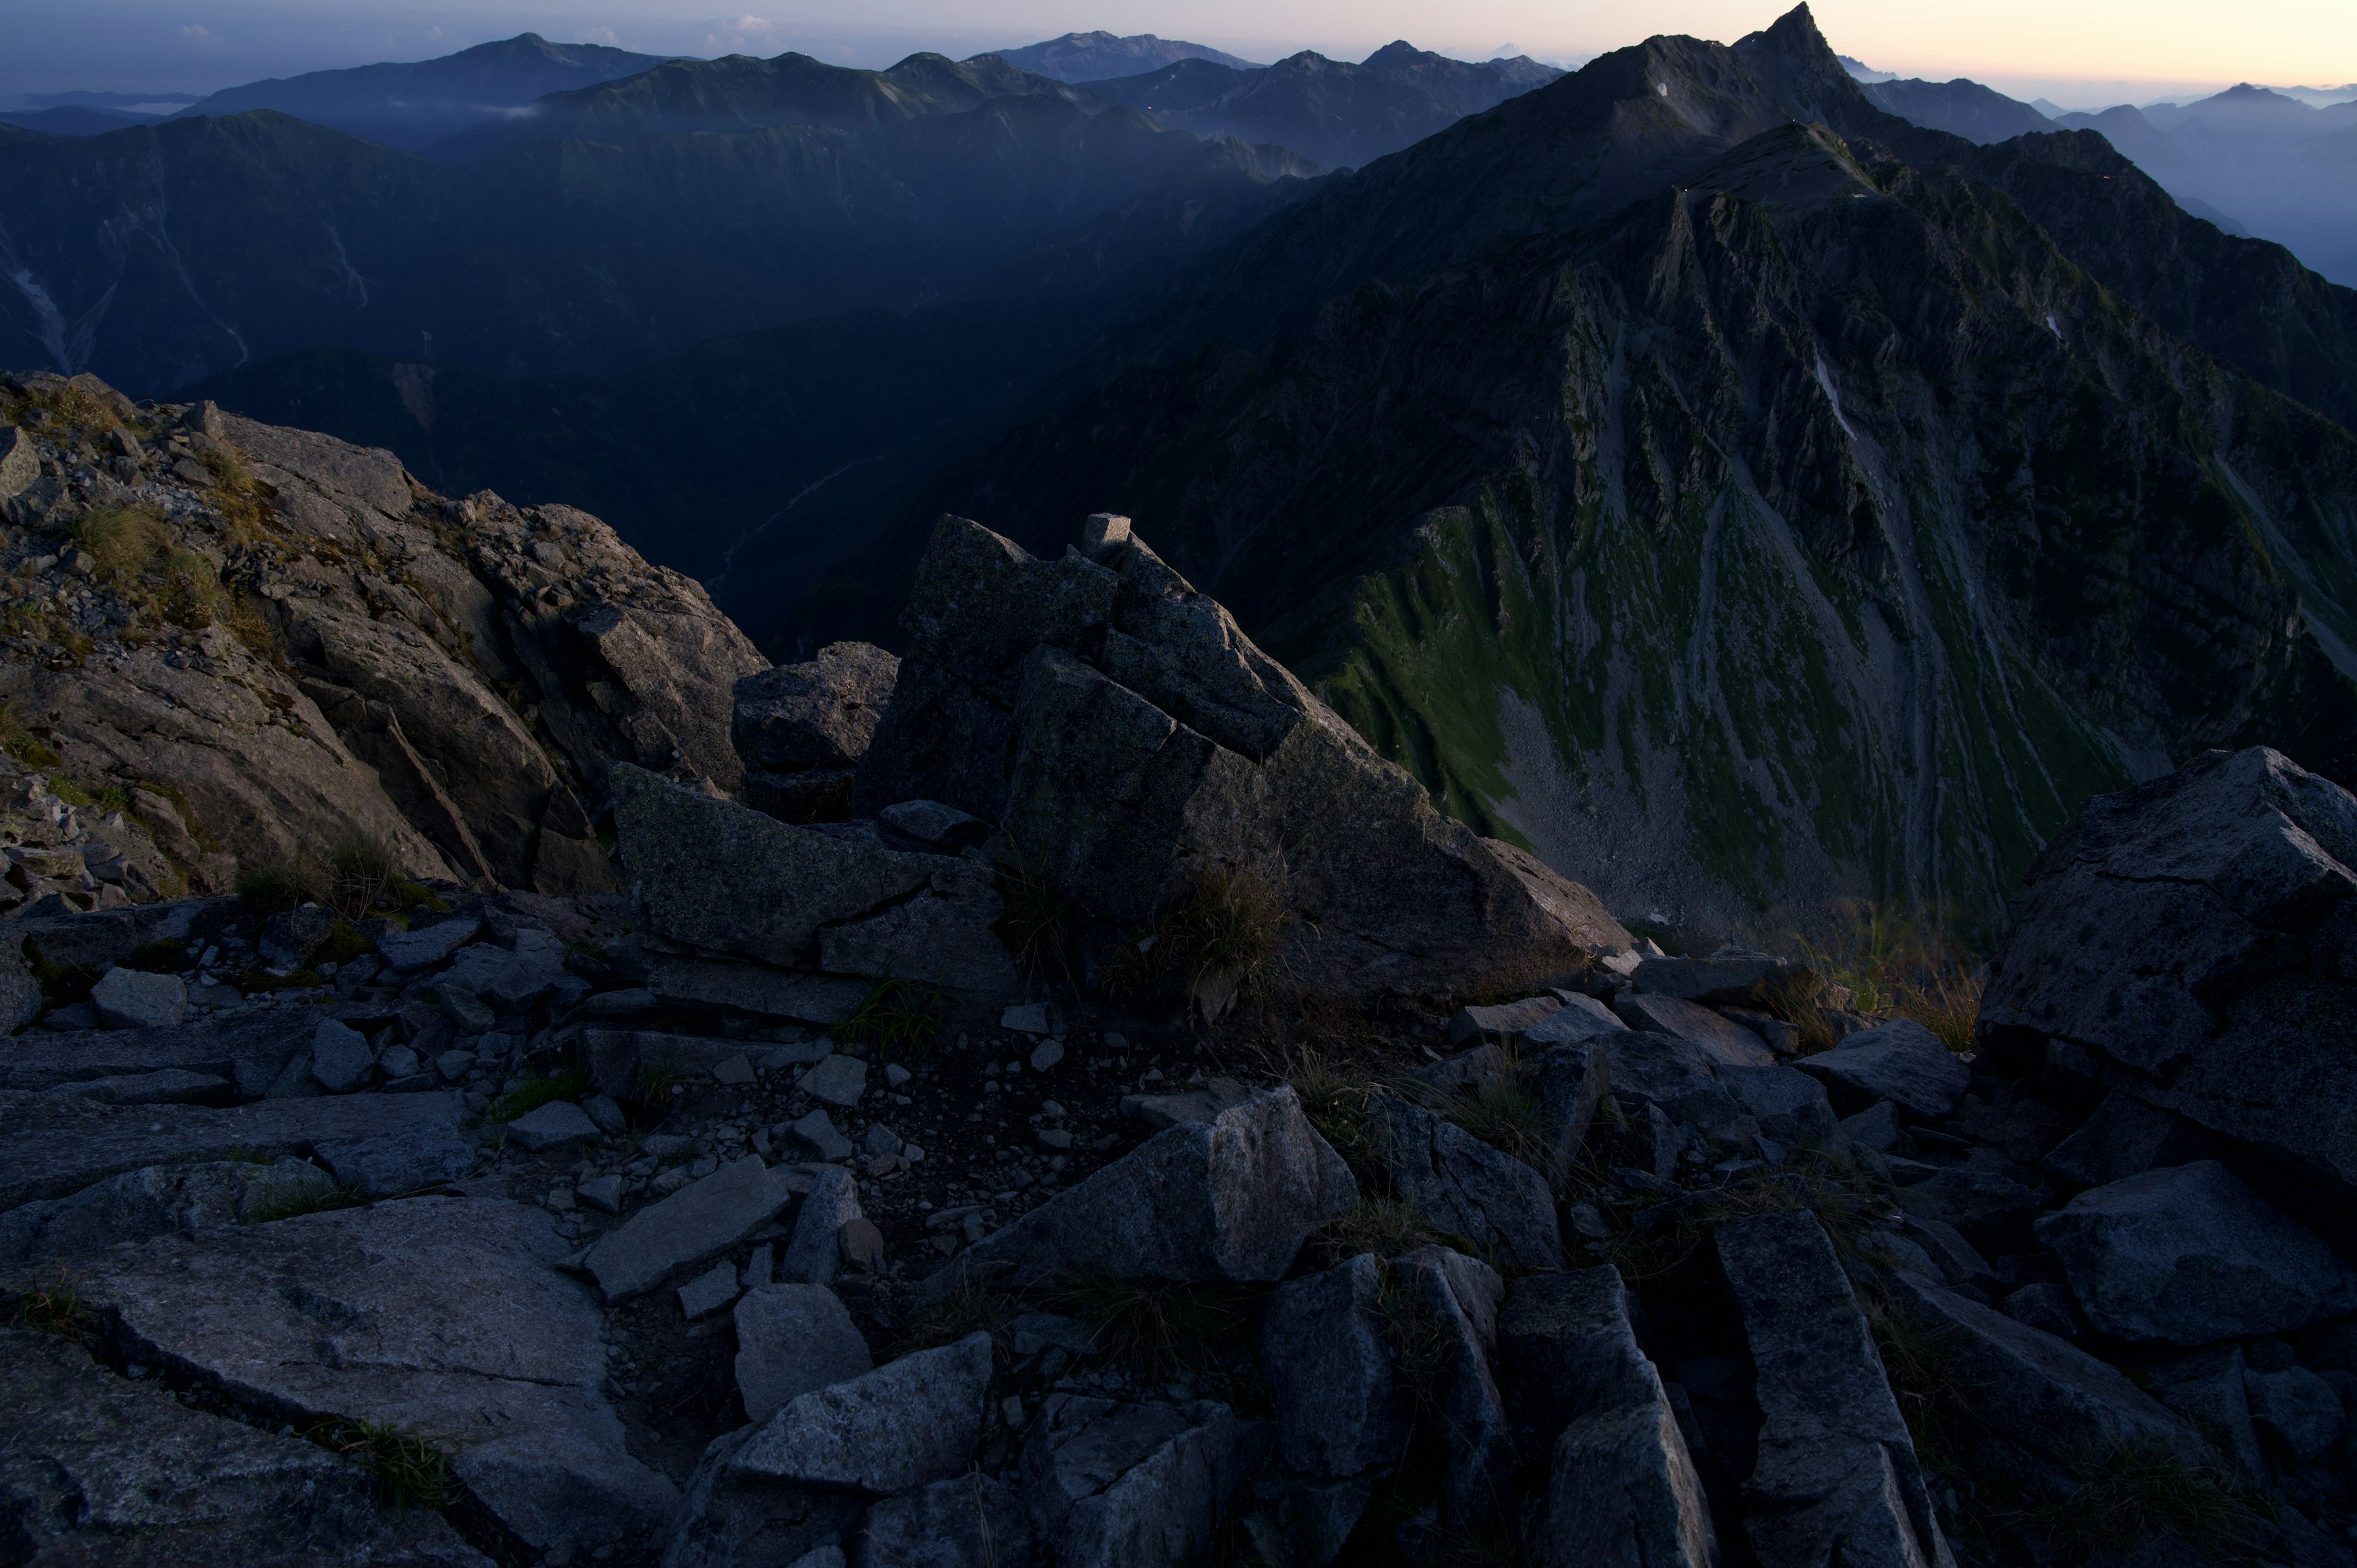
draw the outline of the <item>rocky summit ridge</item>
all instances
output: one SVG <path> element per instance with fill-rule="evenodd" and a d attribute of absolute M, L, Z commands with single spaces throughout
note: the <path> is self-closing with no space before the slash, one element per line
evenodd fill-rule
<path fill-rule="evenodd" d="M 1738 948 L 1674 955 L 1629 935 L 1588 889 L 1453 819 L 1115 513 L 1093 513 L 1059 554 L 944 515 L 918 563 L 902 655 L 845 643 L 770 668 L 690 582 L 649 566 L 584 513 L 433 495 L 382 453 L 54 377 L 6 382 L 8 875 L 0 969 L 0 1546 L 17 1563 L 1077 1568 L 1145 1563 L 1921 1565 L 2357 1562 L 2357 1155 L 2343 1126 L 2357 1022 L 2357 798 L 2267 747 L 2218 753 L 2091 804 L 2039 854 L 1970 1034 L 1872 1011 L 1804 963 Z"/>

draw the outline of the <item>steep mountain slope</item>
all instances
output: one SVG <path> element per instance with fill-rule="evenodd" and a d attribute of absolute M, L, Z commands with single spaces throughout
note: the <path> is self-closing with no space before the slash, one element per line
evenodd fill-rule
<path fill-rule="evenodd" d="M 1041 43 L 991 52 L 998 59 L 1020 70 L 1068 82 L 1092 82 L 1102 79 L 1129 76 L 1187 59 L 1199 59 L 1238 70 L 1256 69 L 1251 62 L 1208 47 L 1147 34 L 1120 37 L 1101 30 L 1087 33 L 1072 32 Z"/>
<path fill-rule="evenodd" d="M 662 63 L 663 58 L 590 44 L 556 44 L 530 32 L 426 61 L 385 63 L 256 81 L 211 94 L 179 112 L 178 117 L 229 115 L 268 109 L 393 146 L 414 150 L 521 108 L 545 95 L 640 73 Z"/>
<path fill-rule="evenodd" d="M 0 145 L 0 317 L 21 356 L 65 371 L 91 369 L 136 393 L 159 392 L 276 352 L 338 342 L 382 355 L 455 360 L 500 372 L 608 371 L 715 336 L 866 306 L 906 308 L 968 288 L 1019 258 L 1089 233 L 1119 254 L 1165 245 L 1174 215 L 1227 212 L 1276 179 L 1315 172 L 1297 159 L 1163 130 L 1127 108 L 1092 115 L 1061 97 L 1025 95 L 855 130 L 787 123 L 719 134 L 650 135 L 620 143 L 542 140 L 457 164 L 438 164 L 271 113 L 178 121 L 80 140 L 13 135 Z"/>
<path fill-rule="evenodd" d="M 1944 83 L 1910 79 L 1865 84 L 1865 96 L 1879 107 L 1915 124 L 1949 133 L 1980 144 L 2001 142 L 2021 134 L 2050 130 L 2053 123 L 2033 107 L 1961 77 Z"/>
<path fill-rule="evenodd" d="M 2341 756 L 2357 732 L 2357 437 L 2158 328 L 1973 168 L 1974 148 L 1882 115 L 1844 73 L 1803 10 L 1732 47 L 1651 39 L 1338 184 L 1265 229 L 1126 344 L 1157 355 L 942 476 L 909 517 L 952 509 L 1039 545 L 1077 510 L 1119 508 L 1281 660 L 1320 676 L 1334 704 L 1471 823 L 1523 841 L 1610 898 L 1649 897 L 1700 921 L 1738 924 L 1784 900 L 1890 893 L 1992 918 L 2037 846 L 2086 798 L 2209 746 L 2265 739 L 2316 758 Z M 2048 197 L 2109 185 L 2098 172 L 2059 170 Z M 2309 287 L 2320 319 L 2340 296 Z"/>
<path fill-rule="evenodd" d="M 1554 80 L 1560 72 L 1523 57 L 1472 64 L 1422 51 L 1403 41 L 1393 43 L 1356 65 L 1305 51 L 1265 69 L 1237 70 L 1193 59 L 1138 75 L 1085 84 L 1087 91 L 1152 113 L 1158 121 L 1210 136 L 1232 135 L 1250 143 L 1275 142 L 1328 166 L 1357 166 L 1405 147 L 1463 118 Z"/>

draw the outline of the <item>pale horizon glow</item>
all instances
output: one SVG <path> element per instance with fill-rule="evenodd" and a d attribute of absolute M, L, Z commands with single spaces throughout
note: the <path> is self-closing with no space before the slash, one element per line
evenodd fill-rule
<path fill-rule="evenodd" d="M 1437 6 L 1401 0 L 1002 0 L 985 10 L 972 0 L 752 0 L 755 11 L 715 17 L 708 0 L 499 0 L 481 5 L 299 0 L 16 0 L 0 18 L 0 91 L 207 91 L 258 78 L 393 59 L 420 59 L 531 29 L 560 41 L 604 43 L 651 53 L 774 55 L 793 48 L 846 65 L 877 68 L 922 48 L 961 57 L 1081 30 L 1160 34 L 1266 61 L 1306 48 L 1355 60 L 1395 38 L 1465 59 L 1490 59 L 1504 43 L 1540 59 L 1572 64 L 1657 33 L 1685 33 L 1726 42 L 1770 24 L 1786 7 L 1776 1 L 1687 0 L 1633 16 L 1620 5 L 1492 0 Z M 1862 0 L 1814 0 L 1813 15 L 1834 48 L 1878 70 L 1937 81 L 1965 76 L 2025 100 L 2044 96 L 2072 109 L 2196 96 L 2242 82 L 2319 88 L 2357 84 L 2357 5 L 2346 0 L 1921 0 L 1902 8 Z"/>

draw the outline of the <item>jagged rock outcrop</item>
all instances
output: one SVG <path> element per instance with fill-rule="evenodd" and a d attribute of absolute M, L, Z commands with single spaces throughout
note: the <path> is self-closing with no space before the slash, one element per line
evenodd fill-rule
<path fill-rule="evenodd" d="M 596 831 L 608 765 L 623 758 L 738 788 L 743 771 L 729 740 L 730 687 L 767 663 L 693 582 L 643 562 L 597 519 L 558 505 L 520 510 L 489 493 L 454 502 L 422 489 L 389 453 L 182 405 L 135 404 L 91 378 L 39 375 L 0 383 L 0 411 L 37 473 L 8 499 L 10 564 L 35 574 L 15 585 L 0 690 L 14 718 L 9 748 L 19 762 L 102 800 L 113 790 L 170 865 L 171 892 L 224 888 L 239 865 L 329 861 L 352 843 L 381 852 L 399 872 L 569 893 L 610 890 L 616 884 Z"/>
<path fill-rule="evenodd" d="M 849 815 L 857 764 L 865 755 L 898 679 L 899 660 L 869 643 L 846 642 L 827 645 L 807 662 L 779 666 L 741 678 L 736 684 L 732 739 L 746 768 L 744 795 L 746 802 L 791 823 L 843 820 Z"/>
<path fill-rule="evenodd" d="M 1293 916 L 1281 964 L 1295 985 L 1334 993 L 1481 991 L 1561 976 L 1630 941 L 1592 895 L 1513 846 L 1480 838 L 1439 813 L 1407 772 L 1385 761 L 1303 684 L 1246 639 L 1225 610 L 1170 569 L 1116 516 L 1091 518 L 1087 553 L 1042 561 L 972 521 L 945 517 L 937 525 L 903 621 L 915 644 L 860 771 L 855 806 L 869 812 L 911 798 L 942 801 L 1001 826 L 1012 859 L 1074 903 L 1089 923 L 1082 945 L 1103 959 L 1124 937 L 1146 933 L 1157 914 L 1207 885 L 1242 877 L 1267 886 Z"/>
<path fill-rule="evenodd" d="M 2012 926 L 1996 952 L 1980 1020 L 1986 1047 L 2018 1067 L 2047 1065 L 2171 1112 L 2335 1190 L 2345 1202 L 2357 1197 L 2357 798 L 2267 748 L 2206 754 L 2168 777 L 2094 801 L 2037 859 Z"/>

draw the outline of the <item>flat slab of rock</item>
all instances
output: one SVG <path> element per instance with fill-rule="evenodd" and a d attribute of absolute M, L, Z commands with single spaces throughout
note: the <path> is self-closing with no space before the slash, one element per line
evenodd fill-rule
<path fill-rule="evenodd" d="M 2147 1173 L 2080 1194 L 2061 1210 L 2036 1221 L 2037 1238 L 2060 1254 L 2074 1296 L 2095 1328 L 2124 1338 L 2192 1346 L 2303 1327 L 2357 1310 L 2357 1276 L 2317 1237 L 2274 1209 L 2217 1161 L 2204 1161 Z"/>
<path fill-rule="evenodd" d="M 1560 999 L 1551 994 L 1541 994 L 1505 1004 L 1459 1008 L 1449 1022 L 1449 1037 L 1453 1045 L 1460 1046 L 1485 1035 L 1516 1038 L 1544 1022 L 1565 1005 Z"/>
<path fill-rule="evenodd" d="M 162 1028 L 178 1026 L 187 1015 L 188 1001 L 185 983 L 175 975 L 143 972 L 118 967 L 102 975 L 91 992 L 90 1003 L 105 1026 L 120 1029 Z"/>
<path fill-rule="evenodd" d="M 1759 1068 L 1777 1065 L 1774 1053 L 1759 1036 L 1700 1004 L 1670 996 L 1627 992 L 1613 999 L 1612 1009 L 1631 1030 L 1674 1036 L 1700 1046 L 1717 1062 L 1735 1067 Z"/>
<path fill-rule="evenodd" d="M 67 1197 L 27 1204 L 0 1214 L 0 1265 L 38 1263 L 101 1252 L 122 1242 L 145 1240 L 173 1232 L 195 1235 L 210 1227 L 254 1223 L 276 1210 L 328 1196 L 338 1184 L 329 1173 L 307 1161 L 281 1157 L 269 1163 L 243 1160 L 148 1167 L 98 1182 Z"/>
<path fill-rule="evenodd" d="M 729 1467 L 740 1475 L 856 1489 L 877 1495 L 899 1493 L 963 1473 L 973 1466 L 993 1369 L 990 1336 L 979 1332 L 945 1348 L 911 1353 L 866 1374 L 798 1395 L 756 1428 L 730 1457 Z"/>
<path fill-rule="evenodd" d="M 1772 1001 L 1778 987 L 1807 982 L 1808 972 L 1803 965 L 1760 953 L 1724 950 L 1706 958 L 1653 955 L 1642 956 L 1631 977 L 1640 993 L 1699 1002 L 1754 1005 Z"/>
<path fill-rule="evenodd" d="M 490 1568 L 490 1562 L 459 1539 L 438 1515 L 414 1512 L 404 1518 L 380 1513 L 369 1475 L 310 1443 L 188 1409 L 162 1388 L 133 1382 L 102 1367 L 69 1343 L 16 1327 L 0 1327 L 0 1497 L 7 1497 L 13 1560 L 98 1565 L 170 1564 L 174 1568 L 320 1568 L 401 1564 L 407 1568 Z"/>
<path fill-rule="evenodd" d="M 235 1099 L 259 1098 L 296 1055 L 310 1044 L 312 1025 L 297 1015 L 290 1016 L 271 1015 L 225 1026 L 208 1021 L 166 1029 L 94 1030 L 62 1033 L 43 1030 L 0 1039 L 0 1090 L 38 1091 L 76 1083 L 137 1077 L 159 1071 L 180 1070 L 229 1079 L 236 1088 Z"/>
<path fill-rule="evenodd" d="M 738 1348 L 733 1369 L 748 1420 L 758 1424 L 800 1395 L 864 1375 L 874 1369 L 869 1348 L 834 1292 L 814 1284 L 764 1284 L 748 1292 L 736 1305 L 734 1318 Z"/>
<path fill-rule="evenodd" d="M 1278 1451 L 1283 1466 L 1293 1472 L 1339 1478 L 1352 1477 L 1397 1459 L 1408 1436 L 1408 1408 L 1394 1369 L 1392 1343 L 1379 1307 L 1383 1282 L 1377 1258 L 1366 1253 L 1325 1271 L 1289 1282 L 1271 1294 L 1263 1315 L 1259 1338 L 1259 1365 L 1276 1406 Z"/>
<path fill-rule="evenodd" d="M 1901 1019 L 1852 1035 L 1831 1050 L 1797 1059 L 1793 1066 L 1824 1083 L 1837 1111 L 1848 1115 L 1878 1101 L 1889 1100 L 1917 1119 L 1931 1120 L 1947 1116 L 1970 1083 L 1972 1069 L 1921 1024 Z"/>
<path fill-rule="evenodd" d="M 1288 1086 L 1260 1094 L 1206 1122 L 1174 1125 L 959 1255 L 925 1283 L 930 1294 L 988 1281 L 1000 1289 L 1042 1284 L 1066 1272 L 1189 1281 L 1275 1281 L 1284 1278 L 1308 1235 L 1346 1212 L 1358 1199 L 1357 1184 L 1343 1161 L 1308 1124 Z"/>
<path fill-rule="evenodd" d="M 1830 1240 L 1812 1212 L 1796 1210 L 1721 1222 L 1716 1229 L 1717 1250 L 1757 1369 L 1756 1394 L 1763 1416 L 1754 1472 L 1745 1487 L 1746 1526 L 1762 1568 L 1813 1568 L 1835 1561 L 1862 1568 L 1916 1568 L 1948 1558 L 1914 1451 L 1869 1330 Z"/>
<path fill-rule="evenodd" d="M 670 1482 L 628 1455 L 621 1423 L 599 1391 L 606 1371 L 601 1314 L 579 1283 L 556 1270 L 570 1251 L 544 1210 L 499 1200 L 422 1197 L 210 1232 L 200 1243 L 172 1236 L 90 1264 L 87 1289 L 119 1314 L 122 1337 L 133 1359 L 176 1368 L 256 1410 L 291 1412 L 298 1421 L 335 1415 L 428 1435 L 453 1456 L 454 1472 L 500 1523 L 534 1548 L 590 1535 L 640 1541 L 668 1526 L 678 1495 Z"/>
<path fill-rule="evenodd" d="M 589 1250 L 585 1262 L 610 1303 L 625 1300 L 657 1287 L 677 1272 L 711 1260 L 775 1217 L 792 1200 L 785 1172 L 766 1168 L 759 1155 L 749 1155 L 640 1210 L 622 1226 L 603 1235 Z"/>
<path fill-rule="evenodd" d="M 378 954 L 390 968 L 400 972 L 414 972 L 446 961 L 478 936 L 482 929 L 480 919 L 473 917 L 461 917 L 404 931 L 390 932 L 378 940 Z"/>
<path fill-rule="evenodd" d="M 1976 1415 L 2005 1440 L 1986 1446 L 1986 1459 L 2026 1483 L 2048 1485 L 2087 1455 L 2129 1449 L 2167 1454 L 2193 1467 L 2211 1462 L 2201 1434 L 2112 1367 L 2057 1337 L 1955 1294 L 1921 1274 L 1900 1270 L 1886 1276 L 1894 1299 L 1918 1326 L 1934 1338 L 1948 1364 L 1950 1382 Z M 2033 1455 L 2043 1465 L 2022 1466 L 2018 1454 Z"/>
<path fill-rule="evenodd" d="M 598 1140 L 602 1135 L 599 1128 L 582 1107 L 571 1101 L 550 1101 L 506 1123 L 503 1134 L 531 1154 Z"/>
<path fill-rule="evenodd" d="M 392 1141 L 411 1147 L 460 1152 L 468 1162 L 474 1152 L 457 1131 L 466 1112 L 457 1094 L 421 1093 L 270 1100 L 227 1109 L 183 1105 L 111 1107 L 79 1098 L 0 1092 L 0 1210 L 41 1198 L 61 1197 L 100 1180 L 148 1165 L 313 1154 Z"/>

